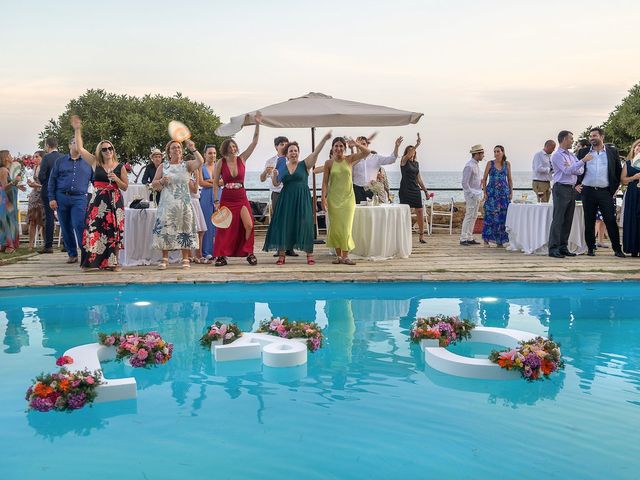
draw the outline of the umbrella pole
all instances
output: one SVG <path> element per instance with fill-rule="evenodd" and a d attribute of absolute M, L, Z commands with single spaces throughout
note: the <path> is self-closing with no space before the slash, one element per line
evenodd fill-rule
<path fill-rule="evenodd" d="M 325 244 L 324 240 L 318 239 L 319 231 L 318 225 L 317 208 L 317 193 L 316 174 L 312 169 L 312 189 L 313 193 L 312 198 L 312 205 L 314 221 L 314 244 Z M 311 133 L 312 151 L 315 150 L 315 127 L 311 127 Z"/>

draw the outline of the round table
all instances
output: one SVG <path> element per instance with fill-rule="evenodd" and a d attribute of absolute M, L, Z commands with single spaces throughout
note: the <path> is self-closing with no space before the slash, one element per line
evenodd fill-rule
<path fill-rule="evenodd" d="M 143 209 L 135 209 L 125 208 L 124 247 L 119 253 L 119 261 L 121 265 L 128 266 L 149 265 L 158 263 L 161 259 L 161 251 L 152 249 L 152 233 L 155 222 L 157 209 L 153 208 Z M 170 263 L 175 263 L 180 261 L 182 257 L 180 251 L 171 251 L 169 254 Z"/>
<path fill-rule="evenodd" d="M 511 203 L 508 208 L 505 227 L 509 237 L 509 243 L 508 250 L 515 251 L 521 251 L 527 254 L 548 254 L 548 242 L 553 213 L 553 205 L 549 203 L 526 204 L 522 203 Z M 588 249 L 584 237 L 584 218 L 582 204 L 577 203 L 573 218 L 571 230 L 568 241 L 568 248 L 570 252 L 578 254 L 586 253 Z"/>
<path fill-rule="evenodd" d="M 412 251 L 412 234 L 411 211 L 408 205 L 398 204 L 386 204 L 375 206 L 368 206 L 356 205 L 352 232 L 355 248 L 351 253 L 355 256 L 372 260 L 381 260 L 394 257 L 399 258 L 408 258 Z"/>

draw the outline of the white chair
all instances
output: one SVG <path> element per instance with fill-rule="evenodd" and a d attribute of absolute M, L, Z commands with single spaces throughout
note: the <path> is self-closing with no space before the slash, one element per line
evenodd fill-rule
<path fill-rule="evenodd" d="M 454 209 L 454 199 L 452 196 L 447 209 L 438 210 L 434 210 L 434 205 L 435 201 L 433 197 L 430 201 L 429 210 L 429 223 L 428 234 L 431 235 L 434 228 L 443 229 L 448 229 L 451 236 L 452 234 L 452 229 Z M 434 217 L 438 217 L 438 221 L 434 223 Z"/>

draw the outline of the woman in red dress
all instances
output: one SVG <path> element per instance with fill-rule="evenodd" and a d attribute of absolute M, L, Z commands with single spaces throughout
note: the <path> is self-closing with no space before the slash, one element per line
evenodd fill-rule
<path fill-rule="evenodd" d="M 262 117 L 258 111 L 255 116 L 255 130 L 252 142 L 242 154 L 238 155 L 238 147 L 234 139 L 228 139 L 223 142 L 220 150 L 223 157 L 215 166 L 213 182 L 214 186 L 214 199 L 218 198 L 219 179 L 222 178 L 224 185 L 223 191 L 219 201 L 214 202 L 216 211 L 223 207 L 228 208 L 232 215 L 231 225 L 227 228 L 217 227 L 214 246 L 215 266 L 223 266 L 227 264 L 227 257 L 246 257 L 247 262 L 251 265 L 257 265 L 257 260 L 254 254 L 254 225 L 252 211 L 244 187 L 245 165 L 246 161 L 253 152 L 257 144 L 259 136 L 259 127 Z"/>

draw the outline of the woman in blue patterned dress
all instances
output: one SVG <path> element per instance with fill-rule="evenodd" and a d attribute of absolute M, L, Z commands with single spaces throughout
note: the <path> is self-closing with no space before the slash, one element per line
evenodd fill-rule
<path fill-rule="evenodd" d="M 203 157 L 196 149 L 192 140 L 185 140 L 186 149 L 195 156 L 195 160 L 184 161 L 182 144 L 173 140 L 166 145 L 167 161 L 158 167 L 152 185 L 155 190 L 163 192 L 158 205 L 153 233 L 152 248 L 162 251 L 162 259 L 159 265 L 160 270 L 166 269 L 169 261 L 168 254 L 170 250 L 182 250 L 182 268 L 186 269 L 190 267 L 189 257 L 192 249 L 197 249 L 199 245 L 195 217 L 188 186 L 192 172 L 200 168 L 203 163 Z"/>
<path fill-rule="evenodd" d="M 484 223 L 482 233 L 482 237 L 486 246 L 489 246 L 489 242 L 494 242 L 497 247 L 503 247 L 508 241 L 508 236 L 506 232 L 505 226 L 507 210 L 512 197 L 513 186 L 512 181 L 510 164 L 507 160 L 503 146 L 498 145 L 494 147 L 494 160 L 490 161 L 486 166 L 482 182 L 482 187 L 484 191 Z"/>

